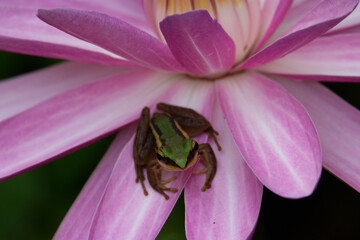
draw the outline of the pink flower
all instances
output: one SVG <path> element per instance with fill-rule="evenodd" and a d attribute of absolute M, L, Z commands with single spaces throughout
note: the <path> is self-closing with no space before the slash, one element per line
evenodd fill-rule
<path fill-rule="evenodd" d="M 41 56 L 60 58 L 79 62 L 69 62 L 1 83 L 0 132 L 0 176 L 3 180 L 120 129 L 120 133 L 82 191 L 55 235 L 55 239 L 155 239 L 180 193 L 172 194 L 168 201 L 148 187 L 150 194 L 145 197 L 139 184 L 135 184 L 135 174 L 132 157 L 132 147 L 137 119 L 143 106 L 153 107 L 159 101 L 192 108 L 206 116 L 220 134 L 218 139 L 224 150 L 220 152 L 214 148 L 218 161 L 218 170 L 210 191 L 200 192 L 205 176 L 191 175 L 191 171 L 181 172 L 172 186 L 185 190 L 186 216 L 186 232 L 188 239 L 245 239 L 251 234 L 259 214 L 263 185 L 284 198 L 301 198 L 312 193 L 320 176 L 322 165 L 358 191 L 360 190 L 360 113 L 316 81 L 360 81 L 360 55 L 359 8 L 355 9 L 358 0 L 326 0 L 178 1 L 110 1 L 45 1 L 0 0 L 0 15 L 2 25 L 0 32 L 0 49 Z M 198 142 L 207 142 L 206 135 L 197 137 Z"/>

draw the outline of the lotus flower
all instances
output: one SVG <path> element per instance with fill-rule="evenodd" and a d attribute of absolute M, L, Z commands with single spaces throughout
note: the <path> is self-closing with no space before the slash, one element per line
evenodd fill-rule
<path fill-rule="evenodd" d="M 128 0 L 106 1 L 44 1 L 1 0 L 0 50 L 64 59 L 71 61 L 1 83 L 0 134 L 0 178 L 5 179 L 39 165 L 120 129 L 118 136 L 85 186 L 56 233 L 55 239 L 154 239 L 168 216 L 180 193 L 170 194 L 170 200 L 166 200 L 147 186 L 149 196 L 144 196 L 141 186 L 135 183 L 135 174 L 132 157 L 132 147 L 137 119 L 143 106 L 149 106 L 154 112 L 157 101 L 189 107 L 203 114 L 220 134 L 218 140 L 224 149 L 220 152 L 214 148 L 218 161 L 218 170 L 210 190 L 200 192 L 205 177 L 188 171 L 177 173 L 178 178 L 170 186 L 185 190 L 186 218 L 186 234 L 188 239 L 246 239 L 251 235 L 257 220 L 264 186 L 280 196 L 288 198 L 300 198 L 310 195 L 316 186 L 323 166 L 358 191 L 360 190 L 360 113 L 316 81 L 359 81 L 360 77 L 360 20 L 357 0 L 329 0 L 173 1 L 136 1 Z M 199 142 L 207 142 L 207 136 L 201 135 L 195 139 Z"/>

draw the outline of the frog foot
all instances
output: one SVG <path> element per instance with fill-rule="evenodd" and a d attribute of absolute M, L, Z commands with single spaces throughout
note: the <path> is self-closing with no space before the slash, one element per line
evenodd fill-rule
<path fill-rule="evenodd" d="M 136 176 L 137 176 L 135 181 L 137 184 L 140 180 L 141 185 L 143 189 L 144 195 L 147 196 L 148 194 L 147 189 L 146 191 L 145 183 L 144 185 L 145 178 L 143 174 L 143 170 L 142 166 L 135 165 Z"/>
<path fill-rule="evenodd" d="M 167 201 L 170 197 L 164 192 L 167 191 L 176 192 L 179 190 L 176 188 L 171 188 L 164 186 L 167 184 L 177 179 L 176 175 L 166 180 L 161 180 L 162 174 L 162 169 L 160 165 L 159 165 L 156 160 L 156 164 L 152 164 L 152 166 L 148 166 L 147 168 L 147 172 L 148 180 L 152 188 L 156 191 L 163 195 Z"/>
<path fill-rule="evenodd" d="M 209 180 L 208 176 L 202 188 L 201 189 L 202 192 L 204 192 L 207 190 L 205 189 L 210 189 L 211 187 L 211 180 Z M 205 169 L 197 170 L 193 171 L 194 174 L 204 174 L 208 175 L 209 169 L 207 168 L 203 168 Z"/>
<path fill-rule="evenodd" d="M 205 192 L 206 190 L 211 188 L 211 184 L 214 177 L 216 173 L 217 167 L 216 159 L 213 151 L 210 145 L 211 144 L 205 143 L 207 144 L 200 144 L 199 147 L 199 153 L 200 159 L 203 164 L 205 168 L 201 170 L 197 170 L 193 171 L 193 173 L 198 174 L 206 174 L 206 179 L 201 191 Z"/>
<path fill-rule="evenodd" d="M 222 149 L 222 148 L 219 143 L 216 137 L 217 136 L 220 134 L 216 131 L 211 127 L 211 129 L 210 127 L 207 131 L 206 129 L 206 132 L 210 138 L 213 138 L 216 145 L 217 145 L 218 151 L 221 151 Z"/>

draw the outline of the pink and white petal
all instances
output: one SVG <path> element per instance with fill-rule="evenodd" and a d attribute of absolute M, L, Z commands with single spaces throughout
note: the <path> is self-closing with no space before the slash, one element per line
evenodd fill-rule
<path fill-rule="evenodd" d="M 57 28 L 78 38 L 89 42 L 99 46 L 118 55 L 126 58 L 131 61 L 147 67 L 160 69 L 170 71 L 181 71 L 182 68 L 172 55 L 166 44 L 150 35 L 123 21 L 107 15 L 95 12 L 83 11 L 71 9 L 58 9 L 48 10 L 40 9 L 38 12 L 38 17 L 47 23 Z"/>
<path fill-rule="evenodd" d="M 222 151 L 218 151 L 216 146 L 211 140 L 211 144 L 217 159 L 217 172 L 213 182 L 212 187 L 204 192 L 199 191 L 205 182 L 205 176 L 193 174 L 186 186 L 185 191 L 186 223 L 185 221 L 187 239 L 247 239 L 255 227 L 260 209 L 263 188 L 261 184 L 243 159 L 235 143 L 222 114 L 219 104 L 216 104 L 211 122 L 213 127 L 219 132 L 218 140 L 222 147 Z M 204 168 L 200 162 L 197 167 L 199 169 Z"/>
<path fill-rule="evenodd" d="M 169 185 L 180 190 L 176 193 L 170 193 L 170 200 L 165 200 L 164 197 L 150 188 L 148 183 L 144 183 L 150 195 L 144 196 L 141 186 L 134 181 L 136 177 L 134 167 L 134 163 L 132 155 L 133 145 L 132 139 L 125 147 L 118 160 L 113 170 L 105 191 L 94 218 L 90 233 L 89 239 L 154 239 L 160 230 L 166 219 L 170 213 L 184 186 L 191 173 L 191 170 L 180 173 L 174 173 L 164 172 L 163 180 L 175 174 L 178 178 Z M 158 99 L 162 101 L 177 105 L 190 107 L 200 112 L 211 115 L 211 110 L 207 103 L 214 100 L 214 91 L 211 83 L 203 82 L 198 82 L 194 85 L 192 80 L 184 80 L 174 85 L 170 92 L 173 93 Z"/>
<path fill-rule="evenodd" d="M 278 39 L 251 57 L 238 67 L 238 69 L 251 68 L 257 67 L 285 56 L 320 36 L 340 22 L 352 12 L 358 3 L 358 0 L 324 0 L 309 12 L 283 35 Z"/>
<path fill-rule="evenodd" d="M 317 183 L 321 173 L 321 152 L 319 140 L 313 124 L 305 109 L 299 102 L 277 83 L 257 73 L 248 73 L 237 76 L 229 77 L 216 83 L 217 92 L 221 106 L 236 144 L 245 160 L 254 173 L 264 185 L 277 194 L 284 197 L 293 198 L 303 197 L 311 194 Z"/>
<path fill-rule="evenodd" d="M 138 114 L 143 106 L 154 103 L 159 96 L 163 95 L 176 80 L 168 74 L 137 69 L 128 71 L 94 82 L 67 91 L 45 101 L 13 117 L 0 122 L 0 179 L 7 178 L 20 172 L 44 163 L 45 160 L 52 159 L 62 154 L 114 131 L 138 118 Z"/>
<path fill-rule="evenodd" d="M 61 1 L 35 0 L 1 0 L 0 5 L 3 5 L 17 7 L 21 7 L 33 9 L 36 14 L 37 9 L 66 8 L 80 9 L 84 10 L 95 11 L 99 12 L 119 18 L 128 23 L 134 25 L 139 28 L 149 33 L 150 34 L 154 34 L 151 26 L 148 22 L 144 14 L 142 7 L 138 1 L 128 0 L 109 0 L 105 1 L 91 0 L 73 0 Z M 37 16 L 33 15 L 34 19 Z"/>
<path fill-rule="evenodd" d="M 258 70 L 270 73 L 293 76 L 303 79 L 310 79 L 326 81 L 326 80 L 349 81 L 360 81 L 360 31 L 359 33 L 339 34 L 325 36 L 317 39 L 297 50 L 289 54 L 282 58 L 267 64 L 258 68 Z"/>
<path fill-rule="evenodd" d="M 93 216 L 100 201 L 105 188 L 117 159 L 124 148 L 130 141 L 131 138 L 136 130 L 136 125 L 132 123 L 132 125 L 124 127 L 117 136 L 109 149 L 91 176 L 82 190 L 55 234 L 54 239 L 59 240 L 84 240 L 88 238 Z M 135 171 L 132 169 L 128 169 L 128 171 Z"/>
<path fill-rule="evenodd" d="M 285 16 L 283 20 L 275 31 L 274 33 L 268 41 L 267 44 L 268 44 L 276 40 L 298 22 L 309 12 L 324 0 L 293 0 L 293 2 L 290 8 Z"/>
<path fill-rule="evenodd" d="M 171 51 L 178 61 L 190 72 L 201 75 L 205 74 L 209 74 L 225 70 L 229 68 L 233 65 L 235 58 L 235 46 L 232 40 L 217 21 L 212 19 L 208 12 L 205 10 L 198 10 L 181 14 L 171 15 L 164 19 L 160 24 L 160 28 Z"/>
<path fill-rule="evenodd" d="M 252 1 L 246 1 L 247 8 L 248 8 L 250 24 L 249 27 L 249 33 L 247 41 L 248 50 L 252 50 L 250 49 L 255 46 L 254 45 L 258 39 L 259 32 L 262 24 L 261 19 L 261 9 L 264 1 L 262 0 L 256 0 Z"/>
<path fill-rule="evenodd" d="M 59 94 L 88 83 L 114 75 L 124 71 L 124 69 L 120 67 L 113 67 L 88 63 L 72 62 L 59 64 L 42 70 L 16 77 L 0 82 L 0 121 L 11 117 L 36 105 L 46 100 Z"/>
<path fill-rule="evenodd" d="M 342 31 L 358 27 L 360 27 L 360 6 L 358 5 L 352 13 L 340 23 L 328 32 L 331 33 L 342 33 Z"/>
<path fill-rule="evenodd" d="M 235 61 L 239 62 L 248 54 L 245 50 L 249 49 L 248 43 L 248 39 L 250 36 L 250 31 L 253 31 L 251 24 L 250 15 L 250 10 L 246 1 L 215 1 L 214 8 L 216 10 L 216 14 L 211 14 L 212 17 L 217 19 L 221 26 L 232 39 L 234 39 L 235 49 L 236 54 Z M 255 0 L 251 2 L 258 2 L 258 0 Z"/>
<path fill-rule="evenodd" d="M 318 83 L 308 82 L 292 81 L 288 79 L 278 79 L 280 83 L 304 104 L 314 122 L 319 135 L 323 153 L 323 163 L 324 167 L 355 189 L 360 192 L 360 134 L 360 112 L 322 85 Z"/>
<path fill-rule="evenodd" d="M 11 51 L 26 54 L 30 54 L 39 56 L 71 60 L 116 65 L 123 64 L 124 59 L 94 45 L 70 36 L 49 26 L 36 17 L 37 9 L 25 8 L 26 7 L 0 6 L 0 21 L 2 22 L 0 30 L 0 50 Z"/>
<path fill-rule="evenodd" d="M 260 26 L 261 27 L 259 35 L 262 36 L 260 40 L 257 44 L 255 51 L 259 50 L 263 45 L 272 35 L 276 30 L 283 20 L 285 16 L 290 8 L 293 2 L 293 0 L 267 0 L 264 4 L 261 11 L 261 23 L 265 23 Z"/>

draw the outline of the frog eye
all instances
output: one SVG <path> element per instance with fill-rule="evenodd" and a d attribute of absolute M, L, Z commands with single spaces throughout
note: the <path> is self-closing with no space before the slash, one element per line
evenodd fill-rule
<path fill-rule="evenodd" d="M 197 142 L 196 141 L 193 149 L 196 150 L 200 149 L 199 148 L 199 146 Z"/>
<path fill-rule="evenodd" d="M 164 160 L 164 157 L 158 153 L 157 152 L 156 156 L 158 160 Z"/>

